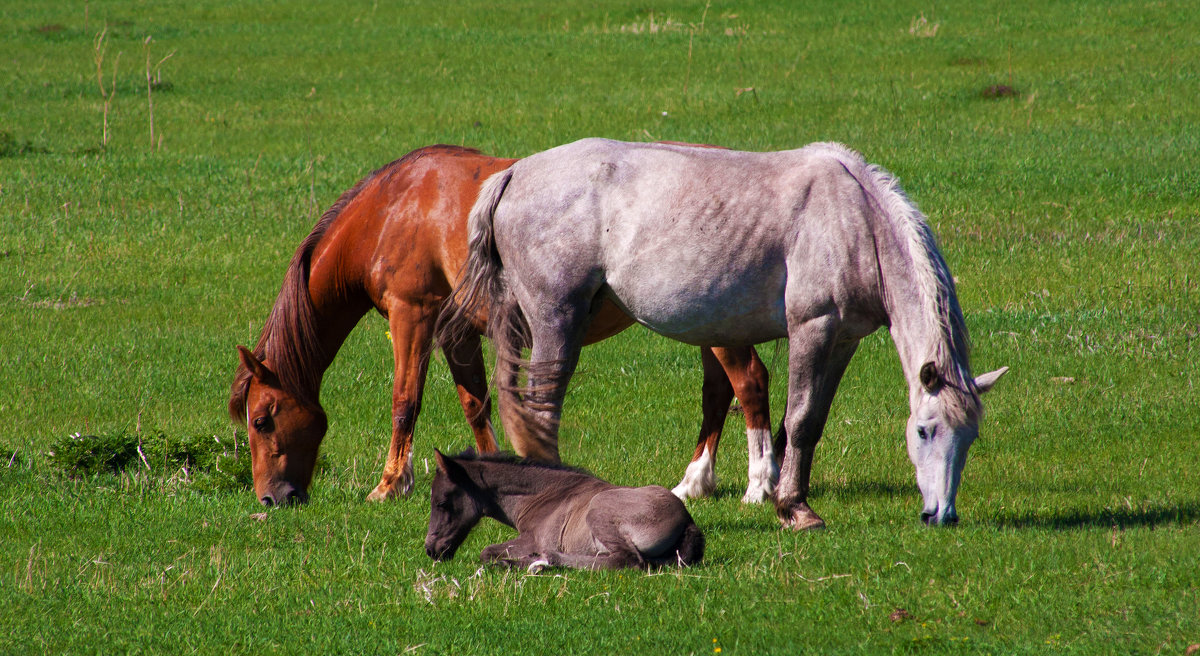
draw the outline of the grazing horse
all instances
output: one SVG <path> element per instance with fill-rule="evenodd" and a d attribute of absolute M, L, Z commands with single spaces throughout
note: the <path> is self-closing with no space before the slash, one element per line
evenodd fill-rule
<path fill-rule="evenodd" d="M 841 145 L 825 143 L 791 151 L 756 153 L 586 139 L 528 157 L 488 180 L 471 212 L 468 268 L 455 295 L 464 317 L 474 305 L 488 304 L 501 381 L 515 381 L 523 347 L 529 346 L 526 387 L 500 395 L 501 418 L 517 453 L 533 456 L 555 452 L 565 386 L 577 362 L 581 340 L 602 302 L 613 302 L 636 321 L 665 336 L 701 346 L 744 346 L 785 337 L 789 339 L 788 398 L 784 421 L 786 448 L 775 504 L 783 525 L 800 529 L 825 525 L 807 503 L 812 459 L 839 382 L 860 340 L 881 326 L 889 327 L 909 386 L 908 450 L 925 503 L 921 515 L 926 524 L 956 523 L 955 499 L 969 446 L 977 438 L 982 409 L 980 394 L 989 390 L 1007 368 L 973 378 L 968 364 L 968 335 L 951 276 L 925 220 L 890 174 Z"/>
<path fill-rule="evenodd" d="M 705 539 L 681 500 L 665 488 L 654 486 L 632 488 L 612 485 L 583 471 L 541 461 L 524 461 L 505 454 L 489 454 L 477 457 L 472 451 L 450 458 L 435 450 L 437 470 L 432 483 L 430 524 L 425 543 L 426 553 L 436 560 L 450 559 L 482 517 L 488 516 L 518 530 L 518 538 L 486 547 L 480 556 L 483 563 L 522 567 L 560 566 L 583 569 L 611 569 L 668 565 L 689 566 L 702 560 Z"/>
<path fill-rule="evenodd" d="M 512 165 L 517 160 L 489 157 L 473 150 L 451 146 L 433 146 L 419 149 L 369 175 L 345 193 L 326 211 L 296 251 L 254 351 L 239 346 L 240 362 L 230 391 L 229 412 L 235 423 L 245 422 L 248 430 L 256 495 L 265 506 L 307 500 L 307 490 L 328 421 L 318 399 L 322 376 L 352 329 L 373 306 L 387 319 L 393 343 L 395 369 L 392 402 L 392 439 L 381 480 L 367 498 L 377 501 L 409 493 L 412 487 L 412 437 L 420 407 L 436 320 L 467 256 L 466 223 L 468 212 L 485 178 Z M 744 501 L 763 501 L 771 492 L 779 474 L 772 449 L 767 401 L 767 370 L 752 348 L 703 349 L 703 422 L 693 461 L 677 491 L 682 497 L 709 494 L 716 489 L 712 463 L 730 403 L 735 393 L 745 409 L 750 453 L 750 481 Z M 468 327 L 444 342 L 445 357 L 478 450 L 496 449 L 480 341 L 484 315 L 468 317 Z M 615 334 L 633 323 L 611 303 L 600 310 L 585 339 L 591 343 Z"/>

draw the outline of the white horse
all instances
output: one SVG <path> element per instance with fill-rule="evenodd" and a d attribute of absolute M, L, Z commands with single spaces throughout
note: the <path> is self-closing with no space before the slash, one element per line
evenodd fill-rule
<path fill-rule="evenodd" d="M 566 385 L 577 363 L 583 336 L 600 301 L 609 299 L 650 330 L 686 343 L 705 346 L 750 345 L 784 337 L 789 339 L 788 403 L 784 422 L 786 446 L 775 504 L 783 525 L 799 529 L 825 525 L 807 503 L 813 454 L 841 378 L 860 340 L 881 326 L 889 327 L 909 386 L 908 451 L 924 501 L 922 520 L 928 524 L 956 524 L 955 498 L 970 445 L 977 438 L 982 409 L 980 398 L 1007 371 L 1007 367 L 974 378 L 968 363 L 969 340 L 952 277 L 922 214 L 906 197 L 892 176 L 843 146 L 825 142 L 790 151 L 757 153 L 587 139 L 533 155 L 488 179 L 470 215 L 468 268 L 455 297 L 465 310 L 489 303 L 500 376 L 501 418 L 515 450 L 523 455 L 557 461 L 557 431 Z M 525 385 L 518 383 L 518 364 L 523 346 L 530 348 Z"/>

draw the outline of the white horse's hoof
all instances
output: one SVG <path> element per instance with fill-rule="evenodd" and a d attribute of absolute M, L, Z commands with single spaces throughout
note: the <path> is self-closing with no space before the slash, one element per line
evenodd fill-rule
<path fill-rule="evenodd" d="M 541 558 L 529 564 L 527 568 L 527 573 L 533 575 L 539 574 L 551 564 L 546 558 Z"/>

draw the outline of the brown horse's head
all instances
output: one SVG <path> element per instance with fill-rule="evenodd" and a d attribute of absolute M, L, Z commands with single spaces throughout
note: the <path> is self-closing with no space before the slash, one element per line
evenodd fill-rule
<path fill-rule="evenodd" d="M 284 389 L 277 375 L 247 348 L 239 346 L 238 350 L 243 367 L 248 374 L 240 386 L 243 391 L 231 396 L 230 411 L 236 421 L 246 421 L 250 445 L 255 494 L 263 505 L 272 506 L 306 502 L 320 444 L 327 430 L 327 418 L 319 404 L 304 399 Z"/>

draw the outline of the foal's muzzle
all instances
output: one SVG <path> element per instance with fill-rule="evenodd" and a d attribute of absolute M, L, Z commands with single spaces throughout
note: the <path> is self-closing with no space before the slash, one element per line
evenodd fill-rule
<path fill-rule="evenodd" d="M 442 561 L 452 559 L 458 547 L 451 546 L 449 547 L 438 548 L 434 543 L 427 542 L 425 546 L 425 551 L 430 558 L 436 561 Z"/>

